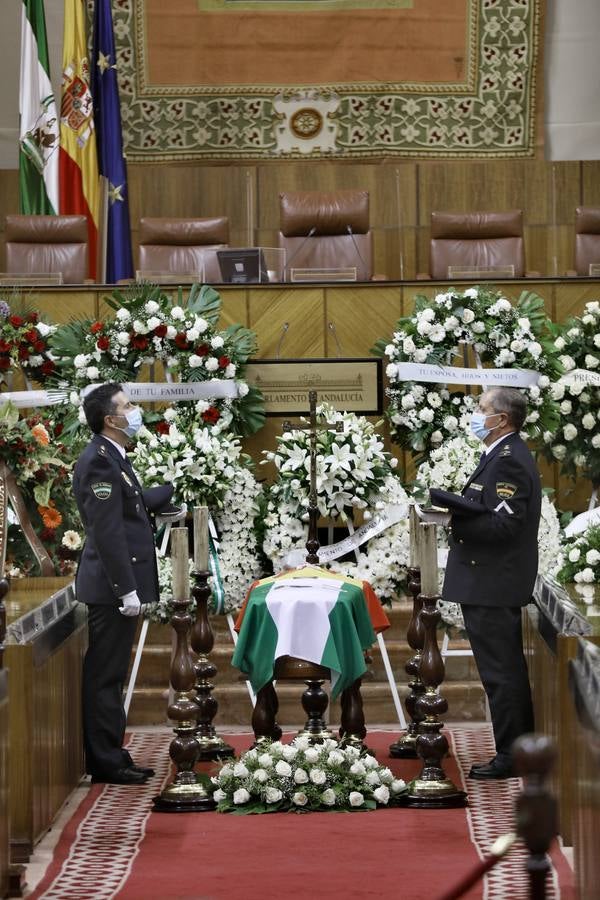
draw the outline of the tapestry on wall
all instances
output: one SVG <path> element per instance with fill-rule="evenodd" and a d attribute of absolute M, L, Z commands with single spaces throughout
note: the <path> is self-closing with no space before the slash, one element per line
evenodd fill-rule
<path fill-rule="evenodd" d="M 125 146 L 129 161 L 296 158 L 306 157 L 348 159 L 375 157 L 467 158 L 532 157 L 540 147 L 541 51 L 544 0 L 360 0 L 168 0 L 114 0 L 114 17 Z"/>

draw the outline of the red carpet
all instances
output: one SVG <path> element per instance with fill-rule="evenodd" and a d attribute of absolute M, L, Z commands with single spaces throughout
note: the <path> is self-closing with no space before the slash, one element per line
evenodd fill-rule
<path fill-rule="evenodd" d="M 286 895 L 305 900 L 324 895 L 348 898 L 394 898 L 398 900 L 433 900 L 473 867 L 497 836 L 512 829 L 512 805 L 520 783 L 516 780 L 488 783 L 468 781 L 470 809 L 428 811 L 392 809 L 359 814 L 327 813 L 233 816 L 214 813 L 166 814 L 149 813 L 151 800 L 168 776 L 168 733 L 134 733 L 131 743 L 132 754 L 140 764 L 153 764 L 158 773 L 145 788 L 95 785 L 66 827 L 57 846 L 53 863 L 31 898 L 149 900 L 271 900 Z M 516 900 L 528 897 L 524 869 L 525 851 L 518 847 L 466 896 L 471 900 Z M 473 761 L 491 756 L 489 731 L 465 726 L 453 729 L 454 757 L 446 761 L 446 772 L 457 786 L 465 787 L 462 774 Z M 408 782 L 420 769 L 418 761 L 388 761 L 387 749 L 394 735 L 378 732 L 368 734 L 368 744 L 377 751 L 379 760 Z M 572 874 L 562 854 L 557 848 L 548 898 L 570 900 L 575 897 Z M 240 752 L 250 747 L 251 734 L 226 738 Z"/>

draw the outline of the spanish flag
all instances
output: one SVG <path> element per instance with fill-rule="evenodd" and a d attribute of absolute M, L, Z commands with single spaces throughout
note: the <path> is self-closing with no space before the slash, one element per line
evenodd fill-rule
<path fill-rule="evenodd" d="M 90 277 L 95 278 L 99 217 L 99 177 L 93 115 L 93 104 L 90 86 L 90 70 L 86 38 L 84 0 L 65 0 L 60 130 L 59 179 L 60 214 L 85 214 L 88 220 L 88 242 Z"/>

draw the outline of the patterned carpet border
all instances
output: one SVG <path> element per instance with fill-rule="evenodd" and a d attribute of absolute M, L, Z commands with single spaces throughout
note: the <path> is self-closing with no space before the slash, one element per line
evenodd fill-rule
<path fill-rule="evenodd" d="M 517 778 L 487 782 L 464 778 L 474 762 L 488 761 L 496 754 L 491 726 L 485 727 L 464 725 L 452 729 L 452 749 L 462 774 L 463 788 L 468 791 L 469 801 L 467 816 L 471 839 L 481 858 L 488 854 L 491 846 L 500 835 L 514 831 L 514 817 L 515 801 L 521 789 L 521 781 Z M 509 852 L 484 878 L 483 900 L 529 900 L 528 880 L 525 876 L 527 856 L 527 849 L 519 842 Z M 556 870 L 553 865 L 546 889 L 546 900 L 559 900 L 561 894 Z"/>
<path fill-rule="evenodd" d="M 138 765 L 153 766 L 156 774 L 144 786 L 132 787 L 106 784 L 81 821 L 67 857 L 52 883 L 39 897 L 45 900 L 70 900 L 74 898 L 93 898 L 97 900 L 110 900 L 125 884 L 144 838 L 146 825 L 152 811 L 152 799 L 160 790 L 170 771 L 168 748 L 172 735 L 160 733 L 133 733 L 128 749 Z"/>

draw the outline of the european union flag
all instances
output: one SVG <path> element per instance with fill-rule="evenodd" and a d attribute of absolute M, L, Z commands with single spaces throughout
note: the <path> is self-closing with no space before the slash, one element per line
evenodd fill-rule
<path fill-rule="evenodd" d="M 126 169 L 123 150 L 120 108 L 117 77 L 116 56 L 110 0 L 96 0 L 94 11 L 92 70 L 91 77 L 99 171 L 108 181 L 108 201 L 106 283 L 112 283 L 133 276 L 133 268 Z"/>

